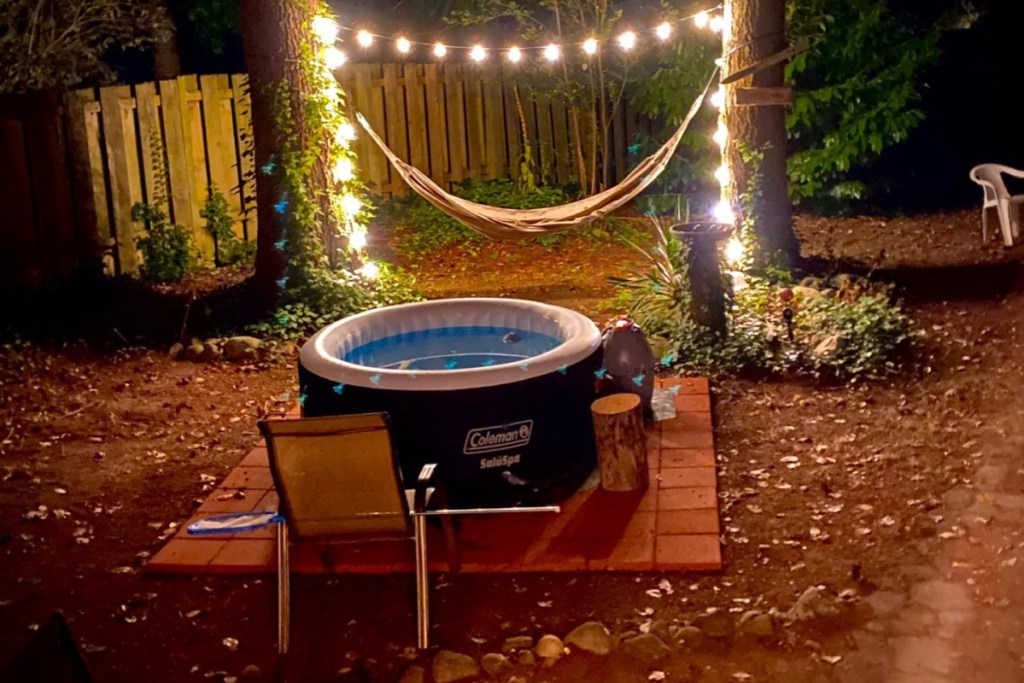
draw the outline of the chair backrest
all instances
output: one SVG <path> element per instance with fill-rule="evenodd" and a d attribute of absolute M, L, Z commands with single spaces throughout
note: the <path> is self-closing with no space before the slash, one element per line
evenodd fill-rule
<path fill-rule="evenodd" d="M 390 435 L 388 418 L 385 412 L 327 417 L 260 421 L 259 427 L 267 442 L 271 470 L 280 500 L 280 509 L 295 540 L 317 540 L 352 541 L 411 537 L 412 532 L 408 506 Z"/>
<path fill-rule="evenodd" d="M 986 198 L 993 199 L 1010 196 L 1003 178 L 1003 174 L 1012 168 L 999 164 L 986 163 L 978 165 L 971 169 L 970 174 L 970 178 L 976 183 L 982 186 L 985 191 Z"/>

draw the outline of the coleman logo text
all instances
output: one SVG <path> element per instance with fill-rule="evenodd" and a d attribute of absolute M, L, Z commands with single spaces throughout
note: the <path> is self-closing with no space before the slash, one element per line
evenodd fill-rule
<path fill-rule="evenodd" d="M 464 449 L 464 454 L 473 454 L 491 452 L 523 447 L 529 443 L 531 437 L 533 424 L 533 420 L 525 420 L 509 424 L 471 429 L 467 434 Z"/>

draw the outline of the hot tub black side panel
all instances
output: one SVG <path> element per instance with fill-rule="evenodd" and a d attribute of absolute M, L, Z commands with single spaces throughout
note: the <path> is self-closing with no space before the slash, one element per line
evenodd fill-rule
<path fill-rule="evenodd" d="M 414 481 L 422 464 L 435 461 L 447 482 L 452 503 L 460 507 L 552 502 L 570 495 L 594 468 L 595 452 L 590 406 L 595 392 L 595 373 L 602 363 L 599 349 L 589 357 L 560 371 L 510 384 L 452 391 L 401 391 L 338 385 L 306 370 L 301 364 L 299 372 L 304 416 L 308 417 L 380 411 L 389 412 L 405 481 Z"/>

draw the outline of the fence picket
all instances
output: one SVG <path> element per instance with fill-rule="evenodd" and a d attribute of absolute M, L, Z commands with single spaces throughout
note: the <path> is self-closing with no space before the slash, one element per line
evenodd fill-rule
<path fill-rule="evenodd" d="M 245 240 L 256 240 L 257 213 L 255 209 L 256 195 L 256 175 L 251 118 L 251 102 L 248 85 L 248 77 L 244 74 L 232 74 L 231 85 L 233 92 L 234 129 L 239 170 L 239 195 L 242 219 L 242 233 Z"/>

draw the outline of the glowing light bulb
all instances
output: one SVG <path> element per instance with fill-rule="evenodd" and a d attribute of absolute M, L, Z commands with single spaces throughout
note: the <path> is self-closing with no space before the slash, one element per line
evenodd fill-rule
<path fill-rule="evenodd" d="M 667 22 L 663 22 L 656 27 L 655 32 L 656 36 L 662 41 L 666 40 L 671 36 L 672 28 L 670 23 L 666 21 Z"/>
<path fill-rule="evenodd" d="M 349 142 L 355 139 L 356 135 L 356 129 L 350 122 L 345 122 L 340 124 L 338 129 L 335 135 L 335 139 L 338 144 L 347 148 Z"/>
<path fill-rule="evenodd" d="M 554 44 L 550 44 L 545 47 L 543 52 L 544 56 L 548 61 L 553 62 L 557 61 L 559 58 L 561 53 L 560 48 Z"/>
<path fill-rule="evenodd" d="M 632 31 L 624 31 L 617 39 L 623 50 L 630 50 L 636 45 L 637 35 Z"/>
<path fill-rule="evenodd" d="M 332 45 L 337 39 L 338 29 L 338 25 L 331 17 L 321 16 L 313 19 L 311 23 L 312 30 L 320 42 L 325 45 Z"/>
<path fill-rule="evenodd" d="M 724 122 L 720 120 L 718 123 L 718 127 L 712 137 L 715 143 L 721 148 L 725 148 L 728 138 L 728 131 Z"/>
<path fill-rule="evenodd" d="M 379 267 L 375 262 L 369 261 L 363 265 L 359 272 L 362 276 L 370 280 L 375 280 L 379 274 Z"/>
<path fill-rule="evenodd" d="M 710 17 L 707 11 L 701 11 L 693 17 L 694 23 L 698 28 L 704 28 L 708 26 L 710 19 Z"/>
<path fill-rule="evenodd" d="M 727 264 L 733 267 L 739 266 L 744 259 L 746 250 L 742 242 L 736 237 L 732 237 L 727 241 L 724 251 L 724 256 Z"/>
<path fill-rule="evenodd" d="M 482 45 L 477 44 L 472 47 L 469 54 L 470 57 L 473 61 L 480 62 L 484 60 L 486 56 L 486 52 Z"/>
<path fill-rule="evenodd" d="M 399 37 L 396 41 L 396 48 L 400 53 L 404 54 L 408 54 L 411 49 L 411 42 L 407 38 L 403 37 Z"/>
<path fill-rule="evenodd" d="M 712 213 L 714 218 L 717 222 L 730 225 L 734 224 L 736 219 L 735 214 L 732 208 L 726 200 L 721 200 L 714 208 Z"/>
<path fill-rule="evenodd" d="M 729 181 L 731 176 L 730 171 L 727 165 L 723 164 L 716 169 L 714 176 L 717 181 L 718 181 L 720 185 L 726 185 Z"/>
<path fill-rule="evenodd" d="M 582 47 L 583 51 L 588 55 L 592 55 L 596 54 L 598 47 L 597 39 L 589 38 L 583 42 Z"/>
<path fill-rule="evenodd" d="M 350 158 L 343 156 L 337 159 L 334 168 L 334 177 L 337 182 L 346 182 L 352 180 L 354 176 L 354 169 L 352 161 Z"/>
<path fill-rule="evenodd" d="M 349 216 L 353 216 L 357 214 L 362 207 L 362 203 L 356 195 L 346 194 L 341 198 L 341 207 L 344 213 Z"/>
<path fill-rule="evenodd" d="M 344 52 L 332 46 L 325 50 L 325 61 L 328 68 L 332 70 L 336 69 L 343 65 L 347 61 L 347 57 Z"/>
<path fill-rule="evenodd" d="M 433 50 L 433 54 L 438 58 L 443 58 L 447 53 L 447 48 L 444 44 L 440 43 L 435 43 Z"/>
<path fill-rule="evenodd" d="M 724 87 L 720 87 L 710 97 L 709 101 L 712 106 L 718 109 L 722 109 L 725 104 L 725 92 Z"/>
<path fill-rule="evenodd" d="M 369 32 L 366 29 L 360 30 L 356 33 L 356 39 L 359 45 L 365 48 L 369 47 L 373 44 L 374 40 L 374 36 Z"/>
<path fill-rule="evenodd" d="M 724 18 L 720 16 L 715 16 L 710 19 L 709 23 L 709 27 L 711 31 L 715 33 L 719 33 L 723 31 L 724 27 Z"/>
<path fill-rule="evenodd" d="M 355 228 L 349 236 L 349 244 L 353 250 L 361 250 L 367 245 L 367 233 L 365 229 L 359 228 Z"/>
<path fill-rule="evenodd" d="M 517 47 L 513 46 L 508 50 L 506 54 L 508 61 L 514 63 L 518 63 L 521 59 L 522 55 L 521 50 Z"/>

